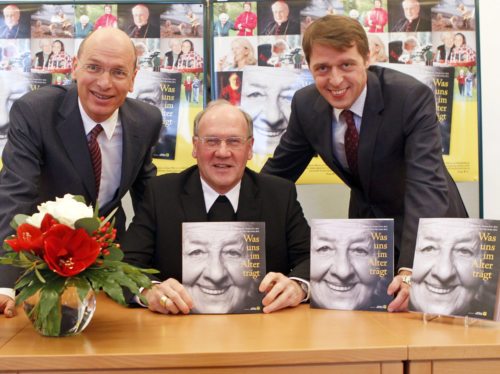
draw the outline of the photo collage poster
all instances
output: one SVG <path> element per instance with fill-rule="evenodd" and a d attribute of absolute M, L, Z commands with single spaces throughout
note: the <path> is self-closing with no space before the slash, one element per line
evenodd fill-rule
<path fill-rule="evenodd" d="M 291 100 L 295 91 L 314 82 L 302 52 L 301 41 L 304 30 L 312 21 L 326 14 L 344 14 L 358 19 L 367 31 L 371 47 L 371 61 L 375 64 L 386 64 L 421 79 L 433 89 L 436 95 L 437 113 L 442 128 L 443 152 L 447 166 L 456 181 L 478 181 L 478 145 L 476 24 L 474 0 L 445 0 L 419 1 L 419 16 L 415 26 L 402 28 L 407 14 L 415 11 L 402 5 L 418 0 L 293 0 L 278 2 L 265 0 L 249 2 L 237 1 L 212 2 L 209 10 L 201 3 L 109 3 L 75 4 L 5 3 L 0 5 L 0 153 L 6 141 L 8 128 L 8 113 L 13 102 L 25 93 L 47 84 L 70 85 L 72 59 L 84 37 L 98 27 L 119 27 L 131 36 L 137 49 L 140 69 L 136 79 L 135 90 L 130 95 L 158 106 L 163 114 L 164 126 L 154 155 L 159 174 L 181 171 L 195 162 L 191 155 L 192 121 L 207 101 L 205 95 L 210 81 L 212 99 L 222 97 L 248 111 L 255 121 L 255 154 L 248 166 L 258 171 L 273 152 L 288 124 Z M 341 182 L 319 158 L 314 158 L 298 183 L 335 183 Z M 209 46 L 209 55 L 205 56 L 205 46 Z M 279 28 L 275 17 L 284 26 Z M 145 27 L 136 27 L 141 21 Z"/>
<path fill-rule="evenodd" d="M 223 98 L 247 111 L 254 119 L 254 155 L 248 166 L 259 171 L 279 142 L 288 125 L 291 101 L 295 91 L 314 82 L 308 69 L 301 45 L 304 30 L 316 19 L 328 14 L 342 14 L 357 19 L 367 31 L 370 48 L 370 63 L 389 67 L 413 76 L 428 85 L 435 93 L 437 115 L 441 128 L 443 158 L 455 181 L 478 181 L 478 151 L 477 62 L 475 0 L 300 0 L 272 1 L 214 1 L 211 16 L 212 50 L 212 99 Z M 314 158 L 298 183 L 334 183 L 340 181 L 319 158 Z"/>
<path fill-rule="evenodd" d="M 186 144 L 191 142 L 190 128 L 191 118 L 204 107 L 205 98 L 204 29 L 205 12 L 203 4 L 191 2 L 185 3 L 82 3 L 72 4 L 12 3 L 0 4 L 0 151 L 2 153 L 7 137 L 9 119 L 8 114 L 13 102 L 27 92 L 49 84 L 70 85 L 73 60 L 83 39 L 95 30 L 104 27 L 115 27 L 121 29 L 131 37 L 136 49 L 139 70 L 135 80 L 134 91 L 128 95 L 156 106 L 161 110 L 164 126 L 161 132 L 159 141 L 154 150 L 155 163 L 172 162 L 186 156 L 179 149 L 179 138 L 183 137 Z M 187 161 L 192 164 L 191 158 Z"/>

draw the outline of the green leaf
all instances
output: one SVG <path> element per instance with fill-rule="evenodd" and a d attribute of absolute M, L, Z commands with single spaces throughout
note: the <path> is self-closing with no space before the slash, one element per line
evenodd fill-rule
<path fill-rule="evenodd" d="M 73 198 L 75 201 L 85 204 L 86 206 L 87 204 L 84 197 L 81 195 L 77 195 L 73 196 Z"/>
<path fill-rule="evenodd" d="M 93 217 L 86 217 L 77 220 L 74 225 L 75 225 L 75 229 L 83 228 L 86 232 L 90 235 L 100 227 L 100 223 L 99 220 Z"/>
<path fill-rule="evenodd" d="M 123 295 L 123 290 L 120 286 L 120 285 L 113 281 L 109 280 L 103 284 L 103 290 L 115 301 L 122 305 L 126 305 L 125 299 Z"/>
<path fill-rule="evenodd" d="M 111 211 L 105 218 L 101 223 L 101 227 L 105 225 L 114 215 L 118 209 L 120 207 L 117 207 Z M 114 224 L 113 225 L 114 227 Z"/>
<path fill-rule="evenodd" d="M 30 216 L 23 214 L 16 214 L 10 223 L 10 226 L 15 230 L 17 230 L 18 226 L 25 222 L 27 218 L 31 217 Z"/>
<path fill-rule="evenodd" d="M 46 281 L 42 275 L 41 274 L 39 270 L 35 267 L 34 271 L 35 273 L 35 274 L 40 281 L 42 283 L 46 283 Z"/>
<path fill-rule="evenodd" d="M 69 278 L 67 284 L 69 286 L 73 286 L 76 288 L 78 296 L 80 301 L 83 301 L 87 295 L 91 288 L 91 284 L 89 282 L 85 277 L 77 276 L 75 277 Z"/>
<path fill-rule="evenodd" d="M 108 261 L 120 261 L 123 259 L 124 255 L 122 250 L 115 246 L 111 246 L 113 247 L 106 248 L 109 250 L 109 254 L 104 256 L 104 260 L 107 264 Z"/>
<path fill-rule="evenodd" d="M 34 277 L 33 281 L 23 288 L 22 289 L 16 297 L 16 305 L 19 305 L 27 299 L 35 294 L 39 289 L 43 287 L 43 284 L 42 284 Z"/>

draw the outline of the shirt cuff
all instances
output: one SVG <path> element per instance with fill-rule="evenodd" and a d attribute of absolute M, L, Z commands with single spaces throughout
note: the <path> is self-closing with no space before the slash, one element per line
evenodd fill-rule
<path fill-rule="evenodd" d="M 412 268 L 402 267 L 398 269 L 398 274 L 402 271 L 408 271 L 412 273 Z"/>
<path fill-rule="evenodd" d="M 147 308 L 147 305 L 144 304 L 137 295 L 134 295 L 133 300 L 135 303 L 145 308 Z M 155 284 L 159 284 L 162 282 L 157 281 L 153 281 L 150 283 Z M 139 290 L 140 294 L 146 288 L 142 287 Z"/>
<path fill-rule="evenodd" d="M 302 303 L 309 301 L 310 297 L 310 285 L 309 281 L 305 280 L 301 278 L 295 277 L 289 277 L 289 279 L 293 280 L 303 285 L 307 288 L 306 296 L 305 297 L 301 302 Z M 304 289 L 303 287 L 302 289 Z"/>
<path fill-rule="evenodd" d="M 9 297 L 14 300 L 16 295 L 15 290 L 11 288 L 0 288 L 0 295 L 8 296 Z"/>

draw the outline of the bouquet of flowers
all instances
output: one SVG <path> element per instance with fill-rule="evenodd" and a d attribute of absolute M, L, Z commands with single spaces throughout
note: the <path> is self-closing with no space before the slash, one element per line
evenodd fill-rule
<path fill-rule="evenodd" d="M 151 283 L 146 274 L 158 272 L 151 269 L 141 269 L 123 262 L 123 252 L 115 242 L 116 230 L 110 220 L 114 212 L 107 217 L 98 218 L 97 211 L 85 204 L 83 197 L 67 194 L 62 198 L 56 198 L 56 201 L 49 201 L 38 206 L 38 212 L 31 216 L 23 215 L 16 215 L 10 224 L 17 232 L 4 241 L 3 247 L 6 252 L 5 256 L 0 258 L 0 263 L 10 265 L 24 269 L 14 288 L 19 291 L 15 302 L 19 304 L 36 295 L 38 302 L 25 306 L 25 310 L 39 332 L 45 335 L 55 336 L 72 334 L 60 330 L 64 309 L 61 305 L 61 296 L 65 290 L 72 289 L 76 290 L 79 300 L 83 302 L 89 292 L 103 290 L 114 300 L 121 304 L 126 304 L 123 292 L 124 286 L 144 301 L 140 294 L 140 287 L 150 287 Z"/>

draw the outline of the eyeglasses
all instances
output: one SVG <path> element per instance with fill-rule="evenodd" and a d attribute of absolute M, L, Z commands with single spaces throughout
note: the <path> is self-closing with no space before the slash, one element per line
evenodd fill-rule
<path fill-rule="evenodd" d="M 83 68 L 87 73 L 98 76 L 102 75 L 106 70 L 108 70 L 112 78 L 116 80 L 123 80 L 129 77 L 129 72 L 125 70 L 118 68 L 114 68 L 106 69 L 103 67 L 99 65 L 95 64 L 85 64 L 84 63 Z"/>
<path fill-rule="evenodd" d="M 207 136 L 203 137 L 195 136 L 195 139 L 201 140 L 202 144 L 207 147 L 212 149 L 216 149 L 220 147 L 223 141 L 228 149 L 241 149 L 244 145 L 251 137 L 242 137 L 232 136 L 225 138 L 221 138 L 213 136 Z"/>

